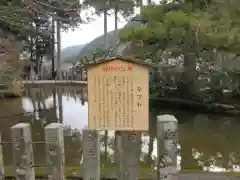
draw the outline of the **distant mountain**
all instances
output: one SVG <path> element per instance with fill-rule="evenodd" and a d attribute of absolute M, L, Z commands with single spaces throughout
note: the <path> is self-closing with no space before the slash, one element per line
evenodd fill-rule
<path fill-rule="evenodd" d="M 86 44 L 79 44 L 81 45 L 76 45 L 67 47 L 63 49 L 61 53 L 62 57 L 63 62 L 64 61 L 67 61 L 72 58 L 78 55 L 79 53 L 85 45 Z"/>
<path fill-rule="evenodd" d="M 79 51 L 75 56 L 72 56 L 70 60 L 67 61 L 70 62 L 75 62 L 80 59 L 84 59 L 82 58 L 86 56 L 86 57 L 90 58 L 92 54 L 97 48 L 104 49 L 104 41 L 105 43 L 104 35 L 101 35 L 89 43 L 87 44 L 83 47 Z M 118 37 L 116 37 L 114 31 L 110 31 L 112 32 L 108 32 L 108 43 L 109 47 L 115 47 L 117 43 L 118 39 Z M 136 16 L 136 17 L 129 21 L 123 28 L 128 28 L 141 27 L 142 23 L 135 19 L 138 19 L 138 16 Z M 120 30 L 119 28 L 118 31 Z"/>
<path fill-rule="evenodd" d="M 60 69 L 64 71 L 66 70 L 66 71 L 74 65 L 71 63 L 75 62 L 72 60 L 74 56 L 75 57 L 76 57 L 85 45 L 86 44 L 79 44 L 81 45 L 76 45 L 67 47 L 63 49 L 61 53 L 62 57 L 62 59 Z M 49 72 L 51 71 L 52 61 L 50 60 L 48 61 L 44 61 L 42 65 L 45 69 L 45 70 Z"/>

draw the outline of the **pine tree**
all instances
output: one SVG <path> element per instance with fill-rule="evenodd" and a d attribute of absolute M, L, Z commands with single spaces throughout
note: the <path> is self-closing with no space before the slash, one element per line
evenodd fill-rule
<path fill-rule="evenodd" d="M 147 23 L 147 28 L 143 28 L 123 29 L 120 33 L 120 37 L 122 41 L 131 41 L 135 43 L 140 42 L 141 46 L 135 46 L 135 55 L 143 57 L 147 54 L 157 61 L 161 60 L 161 57 L 156 57 L 160 49 L 163 52 L 169 51 L 173 57 L 177 57 L 181 55 L 184 57 L 184 66 L 182 89 L 186 96 L 197 96 L 199 89 L 197 86 L 197 78 L 196 63 L 204 52 L 223 51 L 237 54 L 239 51 L 240 38 L 239 33 L 239 18 L 238 20 L 239 10 L 235 7 L 238 7 L 239 1 L 235 0 L 225 1 L 219 0 L 213 3 L 210 1 L 189 0 L 184 2 L 178 1 L 174 1 L 170 3 L 154 5 L 151 5 L 143 8 L 141 15 L 141 20 L 145 23 Z"/>

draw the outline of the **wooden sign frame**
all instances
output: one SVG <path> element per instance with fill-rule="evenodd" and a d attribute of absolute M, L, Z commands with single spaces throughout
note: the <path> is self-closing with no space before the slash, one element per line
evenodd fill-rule
<path fill-rule="evenodd" d="M 134 61 L 120 57 L 115 57 L 113 58 L 100 60 L 99 62 L 91 64 L 87 66 L 88 80 L 88 129 L 97 130 L 139 131 L 148 131 L 149 105 L 149 65 L 145 63 L 138 63 Z"/>

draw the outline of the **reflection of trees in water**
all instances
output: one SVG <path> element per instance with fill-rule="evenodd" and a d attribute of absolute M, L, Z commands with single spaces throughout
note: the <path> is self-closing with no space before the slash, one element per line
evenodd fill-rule
<path fill-rule="evenodd" d="M 63 94 L 62 96 L 63 89 L 61 88 L 57 88 L 57 93 L 58 101 L 58 105 L 59 119 L 58 117 L 59 121 L 57 122 L 62 123 L 63 123 L 63 105 L 62 102 L 63 104 L 62 100 L 63 96 L 62 98 Z"/>
<path fill-rule="evenodd" d="M 239 153 L 240 155 L 240 143 L 238 143 L 238 138 L 240 134 L 239 129 L 239 122 L 236 121 L 236 119 L 228 118 L 224 119 L 224 117 L 210 116 L 201 116 L 199 119 L 199 116 L 195 116 L 195 119 L 193 116 L 187 123 L 181 124 L 179 129 L 181 149 L 182 164 L 182 168 L 187 169 L 193 168 L 197 169 L 201 169 L 205 166 L 209 167 L 212 165 L 224 168 L 231 169 L 233 164 L 239 164 L 240 160 Z"/>
<path fill-rule="evenodd" d="M 211 166 L 211 164 L 215 164 L 217 166 L 231 169 L 233 164 L 240 164 L 240 143 L 238 143 L 240 135 L 239 127 L 240 125 L 235 118 L 212 116 L 214 115 L 198 115 L 195 113 L 185 112 L 181 112 L 174 110 L 167 111 L 154 109 L 151 108 L 149 126 L 149 138 L 143 138 L 142 146 L 145 144 L 148 148 L 141 154 L 142 160 L 142 164 L 149 167 L 155 165 L 155 153 L 153 157 L 155 151 L 156 131 L 156 115 L 168 113 L 175 115 L 179 121 L 179 137 L 181 148 L 182 168 L 187 169 L 201 169 L 201 166 Z M 34 111 L 38 111 L 38 118 L 36 117 L 36 113 L 26 115 L 23 109 L 21 99 L 3 100 L 0 103 L 0 130 L 3 134 L 4 141 L 10 141 L 11 135 L 10 130 L 11 126 L 19 122 L 31 122 L 32 126 L 32 136 L 34 141 L 44 141 L 44 132 L 43 127 L 47 124 L 58 121 L 56 110 L 57 99 L 53 100 L 52 106 L 46 103 L 45 99 L 51 97 L 56 97 L 57 88 L 42 88 L 40 92 L 35 89 L 31 89 L 28 94 L 33 104 Z M 67 135 L 65 132 L 65 143 L 66 163 L 69 165 L 79 165 L 82 153 L 82 145 L 81 138 L 77 138 L 76 133 L 73 132 Z M 116 145 L 114 136 L 109 131 L 108 134 L 101 133 L 101 143 L 102 147 L 101 154 L 101 162 L 108 164 L 116 163 L 115 155 Z M 83 105 L 87 100 L 87 90 L 83 88 L 62 88 L 62 96 L 70 98 L 77 102 L 81 102 Z M 45 150 L 44 145 L 37 144 L 39 145 L 34 145 L 35 159 L 36 163 L 45 163 Z M 4 160 L 6 165 L 11 164 L 11 146 L 6 145 L 4 148 Z"/>
<path fill-rule="evenodd" d="M 35 88 L 27 89 L 26 93 L 28 97 L 30 97 L 31 100 L 33 105 L 34 111 L 39 113 L 41 111 L 49 109 L 46 104 L 46 99 L 47 99 L 52 96 L 53 98 L 53 103 L 51 108 L 56 111 L 58 105 L 59 118 L 59 122 L 63 122 L 62 116 L 63 118 L 63 105 L 62 98 L 65 97 L 68 99 L 72 99 L 76 102 L 81 102 L 82 106 L 83 104 L 84 106 L 87 101 L 87 89 L 84 87 L 79 88 L 73 87 L 48 87 L 50 88 L 43 87 L 45 88 Z"/>
<path fill-rule="evenodd" d="M 63 117 L 63 104 L 62 99 L 64 96 L 70 99 L 70 98 L 75 100 L 76 101 L 82 101 L 83 105 L 86 101 L 86 99 L 83 94 L 86 92 L 84 89 L 77 88 L 55 87 L 56 88 L 50 87 L 52 88 L 38 88 L 39 91 L 41 89 L 40 94 L 42 95 L 39 95 L 31 89 L 29 90 L 35 95 L 30 96 L 33 101 L 37 104 L 45 103 L 45 105 L 42 105 L 40 109 L 37 109 L 35 106 L 35 111 L 38 111 L 39 116 L 40 116 L 39 120 L 41 121 L 45 121 L 44 126 L 52 122 L 64 122 L 62 121 Z M 67 131 L 65 130 L 65 143 L 66 163 L 69 165 L 79 165 L 82 155 L 81 141 L 79 136 L 78 136 L 76 132 L 68 129 Z M 41 127 L 37 125 L 35 126 L 36 123 L 32 124 L 37 128 L 38 128 L 38 130 L 34 130 L 34 132 L 38 132 L 38 134 L 40 134 L 42 140 L 44 140 L 43 138 L 44 130 L 42 126 Z M 46 100 L 47 99 L 52 96 L 53 98 L 53 103 L 47 110 Z M 41 156 L 45 156 L 43 152 L 44 152 L 44 150 L 39 152 L 39 148 L 37 153 L 40 160 L 44 161 L 40 163 L 44 163 L 45 158 Z M 58 109 L 59 115 L 59 117 L 57 117 L 57 107 L 60 109 Z M 47 111 L 42 111 L 42 107 L 44 110 L 46 107 Z M 68 132 L 69 133 L 67 135 L 66 132 Z"/>
<path fill-rule="evenodd" d="M 30 88 L 32 89 L 27 89 L 27 91 L 26 93 L 30 99 L 32 103 L 33 108 L 34 116 L 33 118 L 35 119 L 44 121 L 43 124 L 48 122 L 49 119 L 51 123 L 53 120 L 54 122 L 57 118 L 56 111 L 56 105 L 54 101 L 50 106 L 49 104 L 47 105 L 46 99 L 52 96 L 53 96 L 53 100 L 56 95 L 54 94 L 57 93 L 53 90 L 47 90 L 47 92 L 45 88 Z"/>
<path fill-rule="evenodd" d="M 85 87 L 77 88 L 72 87 L 70 88 L 61 88 L 62 90 L 62 96 L 66 96 L 68 100 L 70 98 L 71 98 L 75 100 L 76 102 L 79 101 L 80 101 L 82 105 L 86 105 L 85 104 L 87 101 L 87 88 Z"/>

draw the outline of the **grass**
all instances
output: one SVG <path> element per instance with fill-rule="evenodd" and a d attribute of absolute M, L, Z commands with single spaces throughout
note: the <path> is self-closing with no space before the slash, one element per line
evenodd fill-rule
<path fill-rule="evenodd" d="M 80 166 L 73 166 L 71 167 L 66 167 L 66 176 L 81 176 Z M 115 166 L 111 166 L 113 167 L 106 167 L 101 169 L 101 176 L 103 177 L 115 172 L 118 172 L 119 168 Z M 44 167 L 36 167 L 35 170 L 36 176 L 45 176 L 50 173 L 48 173 L 48 168 Z M 148 174 L 153 174 L 156 172 L 150 168 L 146 167 L 142 167 L 140 170 L 140 177 L 143 177 L 147 175 Z M 13 176 L 15 173 L 14 167 L 10 166 L 5 166 L 5 176 Z M 204 171 L 199 170 L 188 169 L 184 170 L 178 172 L 180 173 L 201 173 Z M 226 172 L 228 175 L 236 177 L 240 177 L 240 172 Z"/>
<path fill-rule="evenodd" d="M 49 174 L 48 172 L 49 172 L 47 167 L 36 167 L 35 170 L 35 175 L 38 176 L 45 176 Z M 76 173 L 80 173 L 80 167 L 76 167 L 78 166 L 74 167 L 66 167 L 66 176 L 72 176 L 76 174 Z M 13 176 L 15 175 L 15 171 L 14 167 L 10 166 L 5 166 L 4 168 L 5 176 Z"/>
<path fill-rule="evenodd" d="M 178 172 L 180 173 L 201 173 L 205 171 L 190 169 L 185 169 L 187 170 L 182 170 Z M 236 177 L 240 177 L 240 172 L 222 172 L 227 174 L 228 174 L 228 175 Z"/>
<path fill-rule="evenodd" d="M 76 175 L 76 176 L 80 174 L 81 173 L 80 168 L 80 166 L 74 166 L 70 167 L 66 167 L 66 176 L 72 176 Z M 102 168 L 101 171 L 101 176 L 105 176 L 114 172 L 116 172 L 118 171 L 118 167 L 114 166 L 110 167 Z M 36 176 L 46 176 L 48 173 L 48 168 L 46 167 L 37 167 L 36 166 L 35 171 Z M 5 176 L 13 176 L 15 174 L 15 170 L 14 167 L 10 166 L 4 166 Z M 153 173 L 154 171 L 150 168 L 141 168 L 140 175 L 143 176 L 148 173 Z"/>

